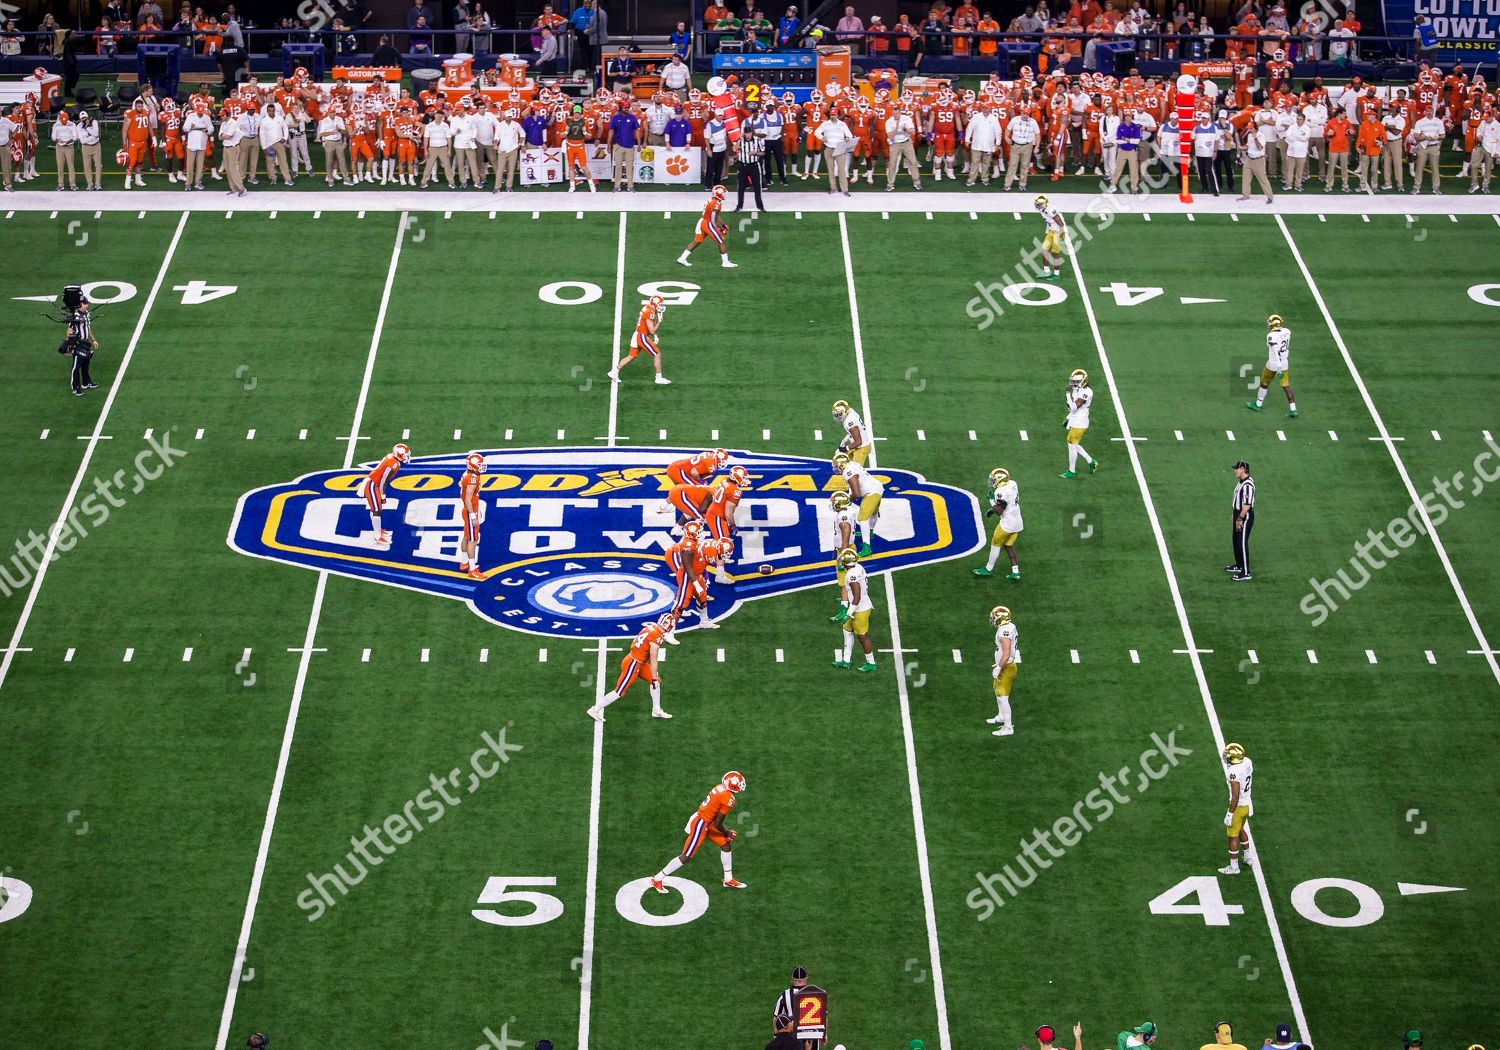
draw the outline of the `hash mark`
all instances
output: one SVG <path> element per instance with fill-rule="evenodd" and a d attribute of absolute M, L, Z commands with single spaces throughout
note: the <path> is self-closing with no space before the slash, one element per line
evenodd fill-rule
<path fill-rule="evenodd" d="M 1029 441 L 1029 436 L 1027 431 L 1023 429 L 1019 431 L 1019 436 L 1021 441 L 1025 442 Z"/>
<path fill-rule="evenodd" d="M 1330 430 L 1328 432 L 1331 441 L 1336 442 L 1339 440 L 1336 431 Z"/>
<path fill-rule="evenodd" d="M 821 429 L 814 429 L 814 440 L 820 442 L 823 440 L 823 433 Z"/>
<path fill-rule="evenodd" d="M 1279 430 L 1278 428 L 1277 432 L 1278 440 L 1283 441 L 1283 442 L 1287 440 L 1284 430 Z"/>
<path fill-rule="evenodd" d="M 1184 440 L 1183 432 L 1180 430 L 1174 430 L 1174 436 L 1176 440 L 1180 442 Z"/>
<path fill-rule="evenodd" d="M 426 648 L 422 648 L 420 655 L 420 662 L 425 663 L 429 663 L 430 649 Z"/>
<path fill-rule="evenodd" d="M 1440 432 L 1436 430 L 1432 430 L 1431 435 L 1434 441 L 1442 441 L 1441 437 Z"/>
<path fill-rule="evenodd" d="M 1318 662 L 1318 658 L 1316 653 L 1314 650 L 1308 649 L 1306 654 L 1310 664 L 1316 665 Z"/>
<path fill-rule="evenodd" d="M 782 649 L 779 648 L 775 650 L 775 662 L 780 663 L 784 663 L 784 653 Z"/>
<path fill-rule="evenodd" d="M 1430 649 L 1425 651 L 1426 658 L 1429 664 L 1436 664 L 1436 658 L 1434 652 Z"/>
<path fill-rule="evenodd" d="M 456 428 L 453 433 L 453 441 L 458 442 L 461 438 L 462 430 Z"/>
<path fill-rule="evenodd" d="M 716 662 L 721 663 L 725 663 L 725 650 L 719 647 L 716 651 Z"/>
<path fill-rule="evenodd" d="M 538 663 L 546 663 L 548 656 L 548 649 L 542 646 L 538 651 Z"/>
<path fill-rule="evenodd" d="M 245 440 L 253 440 L 256 432 L 254 428 L 250 428 L 247 432 Z"/>
<path fill-rule="evenodd" d="M 135 648 L 126 648 L 123 657 L 123 662 L 127 663 L 132 662 L 135 652 Z"/>
<path fill-rule="evenodd" d="M 371 648 L 364 648 L 362 652 L 361 659 L 361 663 L 368 663 L 370 660 L 371 652 Z"/>
<path fill-rule="evenodd" d="M 968 432 L 969 440 L 973 441 L 977 441 L 977 436 L 975 430 L 969 430 Z"/>
<path fill-rule="evenodd" d="M 195 435 L 195 440 L 201 440 L 203 437 L 205 432 L 203 428 L 197 428 Z"/>
<path fill-rule="evenodd" d="M 186 663 L 191 661 L 193 654 L 193 647 L 186 647 L 183 652 L 182 658 L 182 662 Z"/>
<path fill-rule="evenodd" d="M 1248 658 L 1251 664 L 1254 665 L 1258 664 L 1258 654 L 1254 649 L 1248 651 Z"/>
<path fill-rule="evenodd" d="M 1227 441 L 1233 442 L 1236 440 L 1234 432 L 1231 430 L 1225 430 Z"/>
<path fill-rule="evenodd" d="M 513 429 L 507 429 L 504 435 L 504 439 L 508 441 L 512 439 Z"/>
<path fill-rule="evenodd" d="M 1365 652 L 1367 659 L 1370 664 L 1376 664 L 1378 661 L 1374 650 L 1367 649 Z"/>
<path fill-rule="evenodd" d="M 763 429 L 762 433 L 762 437 L 763 441 L 767 441 L 771 440 L 771 431 L 768 429 Z"/>
<path fill-rule="evenodd" d="M 957 649 L 952 650 L 953 660 L 955 664 L 962 664 L 962 655 L 961 650 Z"/>
<path fill-rule="evenodd" d="M 562 442 L 565 438 L 565 430 L 559 429 L 557 432 L 557 440 Z"/>
<path fill-rule="evenodd" d="M 925 432 L 923 429 L 919 429 L 916 431 L 917 439 L 920 441 L 926 441 Z"/>
<path fill-rule="evenodd" d="M 298 439 L 302 441 L 306 441 L 308 430 L 304 428 L 299 431 L 299 435 Z"/>
<path fill-rule="evenodd" d="M 46 440 L 50 433 L 50 429 L 44 429 L 40 435 L 40 440 Z"/>
<path fill-rule="evenodd" d="M 488 662 L 490 650 L 487 648 L 480 649 L 479 662 L 483 664 Z"/>
<path fill-rule="evenodd" d="M 68 648 L 64 656 L 64 663 L 71 663 L 76 652 L 76 648 Z"/>
<path fill-rule="evenodd" d="M 1140 659 L 1138 650 L 1132 648 L 1129 652 L 1130 659 L 1132 664 L 1140 664 Z"/>
<path fill-rule="evenodd" d="M 1081 662 L 1078 650 L 1071 648 L 1070 653 L 1071 662 L 1074 664 L 1078 664 Z"/>
<path fill-rule="evenodd" d="M 659 432 L 659 440 L 665 441 L 667 437 L 667 430 L 661 429 Z"/>
<path fill-rule="evenodd" d="M 711 432 L 711 440 L 715 441 L 719 440 L 719 433 L 720 433 L 718 429 L 712 429 Z"/>

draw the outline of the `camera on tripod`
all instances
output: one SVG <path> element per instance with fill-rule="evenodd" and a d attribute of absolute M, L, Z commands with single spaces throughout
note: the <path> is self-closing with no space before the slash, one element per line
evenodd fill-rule
<path fill-rule="evenodd" d="M 67 285 L 62 291 L 62 305 L 70 312 L 75 312 L 87 301 L 80 285 Z"/>

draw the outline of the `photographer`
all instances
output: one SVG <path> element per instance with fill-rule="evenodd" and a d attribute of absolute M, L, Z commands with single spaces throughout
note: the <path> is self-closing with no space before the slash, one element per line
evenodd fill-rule
<path fill-rule="evenodd" d="M 74 396 L 82 396 L 86 390 L 97 388 L 97 384 L 92 381 L 89 370 L 89 363 L 93 354 L 98 348 L 98 343 L 92 334 L 92 322 L 89 303 L 76 286 L 70 286 L 64 290 L 63 302 L 68 311 L 65 321 L 68 330 L 65 338 L 58 348 L 58 353 L 71 355 L 73 360 L 70 378 L 71 389 Z"/>

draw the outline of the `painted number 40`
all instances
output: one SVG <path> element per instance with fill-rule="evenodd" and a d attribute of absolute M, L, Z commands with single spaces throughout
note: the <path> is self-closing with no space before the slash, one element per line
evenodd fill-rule
<path fill-rule="evenodd" d="M 1372 925 L 1384 915 L 1385 905 L 1379 893 L 1367 884 L 1342 878 L 1321 878 L 1303 881 L 1291 893 L 1292 907 L 1305 919 L 1328 927 L 1349 928 Z M 1188 876 L 1149 901 L 1150 913 L 1158 915 L 1198 915 L 1208 926 L 1228 926 L 1232 915 L 1243 915 L 1244 907 L 1224 902 L 1217 877 L 1209 876 Z M 1334 915 L 1325 910 L 1319 902 L 1320 893 L 1335 890 L 1351 898 L 1355 907 L 1351 915 Z"/>

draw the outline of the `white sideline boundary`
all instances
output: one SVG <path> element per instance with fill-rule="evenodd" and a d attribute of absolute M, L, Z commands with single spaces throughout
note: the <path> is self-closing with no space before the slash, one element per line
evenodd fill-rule
<path fill-rule="evenodd" d="M 633 193 L 570 194 L 548 190 L 526 190 L 492 195 L 486 192 L 394 190 L 253 191 L 242 197 L 208 191 L 200 193 L 160 190 L 110 190 L 88 193 L 48 190 L 23 190 L 0 198 L 0 212 L 58 212 L 59 218 L 85 212 L 197 212 L 242 214 L 324 212 L 403 212 L 485 216 L 498 214 L 696 211 L 702 207 L 705 191 L 697 187 L 683 190 L 652 190 Z M 1280 196 L 1274 204 L 1200 195 L 1189 206 L 1170 193 L 1140 194 L 1091 192 L 1046 193 L 1050 200 L 1067 214 L 1114 215 L 1138 222 L 1142 216 L 1233 214 L 1252 218 L 1277 215 L 1500 215 L 1500 194 L 1340 194 L 1316 192 Z M 1010 219 L 1014 212 L 1030 217 L 1036 194 L 1047 190 L 1036 187 L 1025 192 L 983 191 L 861 191 L 847 198 L 805 190 L 772 190 L 765 195 L 771 217 L 794 222 L 793 213 L 973 213 Z"/>
<path fill-rule="evenodd" d="M 578 1050 L 589 1050 L 598 875 L 598 863 L 602 785 L 602 757 L 604 723 L 591 720 L 593 729 L 585 896 L 581 963 Z M 625 279 L 627 228 L 627 214 L 621 211 L 619 221 L 613 331 L 611 351 L 611 368 L 619 358 Z M 608 659 L 607 639 L 599 639 L 595 687 L 595 706 L 601 702 L 607 689 Z M 606 447 L 614 447 L 617 440 L 619 382 L 610 381 Z"/>
<path fill-rule="evenodd" d="M 33 610 L 43 581 L 56 554 L 56 548 L 98 445 L 103 436 L 104 427 L 140 340 L 149 315 L 161 288 L 187 222 L 188 214 L 184 210 L 173 235 L 99 413 L 71 485 L 64 499 L 60 513 L 48 533 L 48 540 L 8 646 L 0 659 L 0 688 L 4 685 Z"/>
<path fill-rule="evenodd" d="M 924 818 L 917 765 L 906 672 L 895 593 L 894 573 L 887 573 L 885 579 L 893 661 L 895 669 L 921 891 L 928 942 L 939 1038 L 941 1050 L 952 1050 L 944 981 L 937 928 Z M 844 215 L 839 215 L 839 229 L 848 295 L 862 413 L 865 423 L 874 432 L 870 403 L 849 237 Z M 870 468 L 877 466 L 877 448 L 871 445 Z"/>
<path fill-rule="evenodd" d="M 1115 408 L 1124 446 L 1132 466 L 1166 577 L 1180 627 L 1214 739 L 1217 753 L 1222 754 L 1225 738 L 1206 678 L 1199 649 L 1188 617 L 1162 527 L 1145 476 L 1104 344 L 1085 279 L 1079 267 L 1073 239 L 1068 237 L 1068 254 L 1100 362 Z M 1256 862 L 1247 864 L 1254 876 L 1260 901 L 1293 1012 L 1299 1039 L 1315 1045 L 1309 1030 L 1263 870 L 1264 851 L 1257 848 Z"/>
<path fill-rule="evenodd" d="M 239 935 L 234 956 L 215 1046 L 217 1050 L 225 1050 L 233 1017 L 238 992 L 287 770 L 294 736 L 326 590 L 328 572 L 320 570 L 300 656 L 293 691 Z M 375 323 L 348 440 L 343 469 L 348 470 L 356 460 L 358 438 L 409 216 L 402 212 Z"/>
<path fill-rule="evenodd" d="M 1278 215 L 1276 222 L 1320 312 L 1378 432 L 1394 463 L 1412 503 L 1419 511 L 1423 524 L 1474 635 L 1494 677 L 1500 683 L 1500 668 L 1495 651 L 1489 644 L 1443 544 L 1392 437 L 1381 416 L 1324 299 L 1287 226 Z"/>

